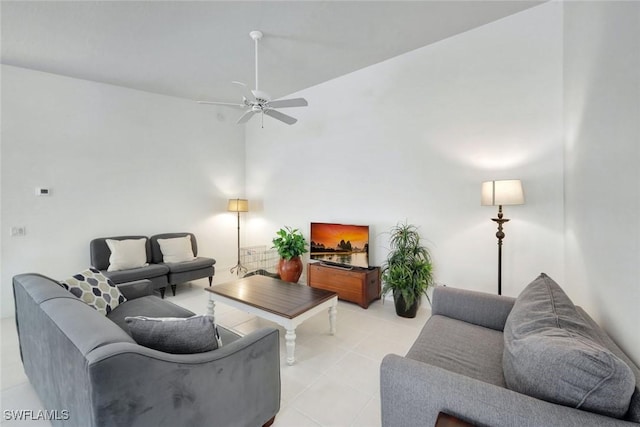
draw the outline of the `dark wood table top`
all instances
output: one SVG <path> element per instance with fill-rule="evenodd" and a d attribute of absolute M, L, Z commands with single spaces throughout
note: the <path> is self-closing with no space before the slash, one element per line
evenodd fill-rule
<path fill-rule="evenodd" d="M 291 319 L 324 302 L 336 296 L 336 293 L 299 284 L 291 283 L 265 276 L 255 275 L 206 288 L 206 291 L 270 312 L 283 317 Z"/>
<path fill-rule="evenodd" d="M 453 416 L 446 413 L 440 412 L 437 418 L 436 423 L 433 427 L 474 427 L 473 424 L 468 423 Z"/>

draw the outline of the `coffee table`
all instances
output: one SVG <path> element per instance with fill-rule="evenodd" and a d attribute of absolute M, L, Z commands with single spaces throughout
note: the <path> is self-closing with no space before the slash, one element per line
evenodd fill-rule
<path fill-rule="evenodd" d="M 285 337 L 287 354 L 287 364 L 292 366 L 295 362 L 295 351 L 296 327 L 309 318 L 324 310 L 328 310 L 331 336 L 335 334 L 338 297 L 336 293 L 299 284 L 286 282 L 266 276 L 256 275 L 209 287 L 204 290 L 209 292 L 208 313 L 215 317 L 215 303 L 220 302 L 281 325 L 286 331 Z"/>
<path fill-rule="evenodd" d="M 473 425 L 461 420 L 456 417 L 439 411 L 435 426 L 433 427 L 474 427 Z"/>

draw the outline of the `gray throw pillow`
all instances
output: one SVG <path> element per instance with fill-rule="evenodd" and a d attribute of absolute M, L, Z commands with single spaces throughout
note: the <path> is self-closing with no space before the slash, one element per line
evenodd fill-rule
<path fill-rule="evenodd" d="M 138 344 L 157 350 L 169 353 L 182 354 L 200 353 L 214 350 L 223 345 L 212 315 L 198 315 L 187 318 L 155 318 L 140 316 L 124 317 L 133 338 Z"/>
<path fill-rule="evenodd" d="M 617 418 L 623 417 L 627 411 L 635 385 L 635 376 L 628 366 L 600 343 L 595 332 L 582 318 L 569 298 L 550 277 L 543 273 L 526 287 L 517 299 L 506 321 L 504 332 L 505 346 L 503 356 L 503 366 L 505 381 L 510 389 L 544 400 Z"/>

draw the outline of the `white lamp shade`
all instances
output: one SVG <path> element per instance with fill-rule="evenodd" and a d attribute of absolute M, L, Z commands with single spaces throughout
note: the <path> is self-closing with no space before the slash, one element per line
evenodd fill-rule
<path fill-rule="evenodd" d="M 231 212 L 248 212 L 248 200 L 246 199 L 229 199 L 228 202 L 228 206 L 227 210 Z"/>
<path fill-rule="evenodd" d="M 522 185 L 520 180 L 499 180 L 495 181 L 487 181 L 482 183 L 481 198 L 481 205 L 485 206 L 508 205 L 517 205 L 524 204 L 524 197 Z"/>

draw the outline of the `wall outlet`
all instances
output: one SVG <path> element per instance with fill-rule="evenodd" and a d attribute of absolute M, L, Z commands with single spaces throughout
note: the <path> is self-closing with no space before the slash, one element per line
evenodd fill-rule
<path fill-rule="evenodd" d="M 11 227 L 10 232 L 10 236 L 12 237 L 25 236 L 26 234 L 26 227 L 22 226 L 20 227 Z"/>

